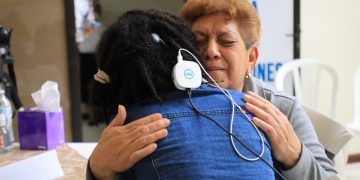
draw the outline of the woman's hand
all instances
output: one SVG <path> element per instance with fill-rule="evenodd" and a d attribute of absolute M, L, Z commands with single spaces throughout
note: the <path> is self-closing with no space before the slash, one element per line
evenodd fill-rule
<path fill-rule="evenodd" d="M 135 163 L 154 152 L 157 147 L 155 142 L 167 136 L 168 133 L 166 127 L 168 127 L 171 122 L 167 119 L 162 118 L 161 114 L 152 114 L 132 122 L 126 125 L 123 125 L 126 117 L 126 111 L 124 106 L 119 106 L 117 115 L 109 125 L 104 130 L 97 145 L 92 153 L 90 161 L 90 167 L 93 174 L 97 179 L 112 179 L 116 173 L 125 171 L 132 167 Z"/>
<path fill-rule="evenodd" d="M 273 153 L 275 159 L 282 163 L 285 168 L 290 168 L 296 165 L 301 153 L 301 143 L 288 119 L 280 110 L 271 103 L 265 99 L 252 92 L 248 92 L 243 98 L 246 102 L 245 108 L 256 116 L 253 119 L 254 124 L 265 132 L 270 142 Z"/>

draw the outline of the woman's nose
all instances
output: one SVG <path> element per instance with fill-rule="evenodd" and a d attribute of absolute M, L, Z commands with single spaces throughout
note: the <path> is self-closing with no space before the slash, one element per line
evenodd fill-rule
<path fill-rule="evenodd" d="M 215 60 L 220 58 L 221 56 L 220 52 L 216 43 L 214 42 L 209 42 L 207 47 L 205 48 L 203 53 L 205 60 Z"/>

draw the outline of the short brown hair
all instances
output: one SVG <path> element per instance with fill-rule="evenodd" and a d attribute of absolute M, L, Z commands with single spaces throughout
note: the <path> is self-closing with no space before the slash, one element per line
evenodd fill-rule
<path fill-rule="evenodd" d="M 223 13 L 233 19 L 235 19 L 238 23 L 241 35 L 248 49 L 252 44 L 257 46 L 260 38 L 260 21 L 259 16 L 256 10 L 251 3 L 247 0 L 187 0 L 179 11 L 178 16 L 186 23 L 190 25 L 198 18 L 201 16 L 206 15 L 218 13 Z"/>

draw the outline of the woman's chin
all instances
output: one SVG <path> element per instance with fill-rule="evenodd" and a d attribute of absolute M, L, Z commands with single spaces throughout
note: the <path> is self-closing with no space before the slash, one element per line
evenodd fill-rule
<path fill-rule="evenodd" d="M 209 74 L 212 78 L 214 80 L 217 82 L 223 82 L 224 81 L 224 77 L 221 73 L 221 72 L 214 71 L 210 71 Z"/>

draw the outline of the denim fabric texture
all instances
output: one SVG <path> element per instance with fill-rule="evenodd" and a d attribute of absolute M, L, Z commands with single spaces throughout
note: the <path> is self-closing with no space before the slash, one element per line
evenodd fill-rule
<path fill-rule="evenodd" d="M 138 162 L 131 170 L 137 179 L 242 179 L 275 179 L 273 170 L 260 160 L 250 162 L 239 157 L 235 152 L 231 144 L 229 135 L 222 130 L 215 124 L 206 118 L 194 112 L 185 91 L 176 91 L 166 95 L 165 102 L 161 103 L 154 101 L 146 105 L 133 105 L 127 108 L 128 114 L 126 123 L 152 113 L 156 113 L 160 112 L 164 117 L 170 119 L 171 123 L 168 129 L 169 134 L 166 138 L 157 142 L 158 149 L 148 157 Z M 206 86 L 202 86 L 192 92 L 192 100 L 196 108 L 219 123 L 229 131 L 232 108 L 230 100 L 218 89 Z M 234 118 L 233 133 L 258 154 L 261 152 L 261 141 L 254 128 L 240 111 L 236 109 Z M 267 140 L 263 133 L 261 133 L 265 140 L 265 151 L 262 157 L 264 159 L 272 165 L 271 149 Z M 243 94 L 239 92 L 229 90 L 234 100 L 241 106 L 245 105 L 242 99 Z M 251 158 L 256 157 L 234 139 L 237 149 L 244 155 Z"/>

